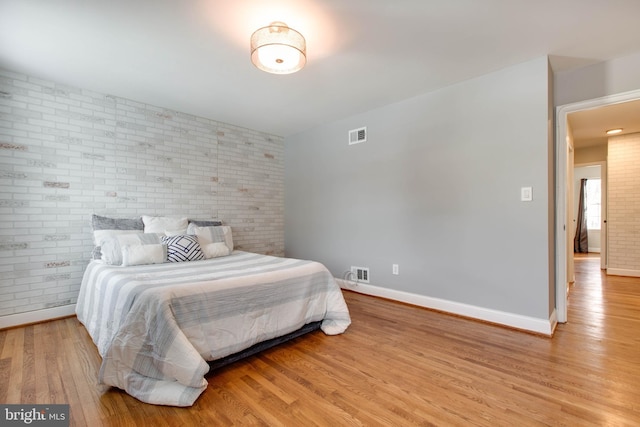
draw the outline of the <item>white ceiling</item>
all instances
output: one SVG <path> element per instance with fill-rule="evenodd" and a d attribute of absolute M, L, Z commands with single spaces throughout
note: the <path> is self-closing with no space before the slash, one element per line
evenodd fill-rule
<path fill-rule="evenodd" d="M 572 113 L 568 115 L 568 121 L 571 127 L 574 140 L 575 148 L 582 148 L 607 143 L 609 136 L 605 134 L 607 130 L 621 128 L 622 132 L 616 135 L 622 135 L 640 132 L 640 101 L 631 101 Z"/>
<path fill-rule="evenodd" d="M 640 0 L 199 0 L 0 0 L 0 67 L 70 85 L 140 101 L 278 135 L 286 136 L 544 55 L 550 55 L 555 71 L 626 55 L 640 50 Z M 307 38 L 308 66 L 293 75 L 271 75 L 254 68 L 249 59 L 249 37 L 254 30 L 278 19 L 301 32 Z"/>

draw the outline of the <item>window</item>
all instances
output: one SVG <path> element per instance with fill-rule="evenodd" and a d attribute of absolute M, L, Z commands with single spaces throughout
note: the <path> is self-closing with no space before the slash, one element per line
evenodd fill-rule
<path fill-rule="evenodd" d="M 600 230 L 601 226 L 601 179 L 588 179 L 586 185 L 585 201 L 586 207 L 587 229 L 596 230 Z"/>

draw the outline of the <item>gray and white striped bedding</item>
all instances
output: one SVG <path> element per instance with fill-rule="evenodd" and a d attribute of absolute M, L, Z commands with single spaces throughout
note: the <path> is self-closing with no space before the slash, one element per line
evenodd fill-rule
<path fill-rule="evenodd" d="M 229 256 L 200 261 L 122 267 L 107 265 L 99 261 L 92 261 L 85 271 L 76 308 L 77 318 L 84 324 L 103 358 L 98 380 L 102 383 L 120 388 L 143 402 L 177 406 L 191 406 L 208 385 L 205 376 L 209 369 L 208 362 L 245 349 L 256 343 L 292 332 L 310 322 L 322 320 L 321 329 L 328 335 L 341 334 L 350 325 L 350 317 L 341 290 L 328 270 L 321 263 L 236 251 Z"/>

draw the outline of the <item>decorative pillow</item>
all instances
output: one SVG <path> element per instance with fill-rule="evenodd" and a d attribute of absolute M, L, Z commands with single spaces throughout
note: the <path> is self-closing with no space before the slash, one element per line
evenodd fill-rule
<path fill-rule="evenodd" d="M 230 252 L 233 252 L 233 242 L 231 228 L 230 226 L 222 226 L 198 227 L 190 224 L 189 228 L 190 234 L 196 235 L 201 246 L 204 246 L 211 243 L 224 242 L 228 247 Z"/>
<path fill-rule="evenodd" d="M 127 266 L 163 263 L 167 261 L 167 246 L 163 244 L 148 244 L 144 245 L 127 245 L 123 247 L 122 254 L 122 266 Z"/>
<path fill-rule="evenodd" d="M 174 236 L 162 236 L 162 243 L 167 244 L 167 260 L 170 262 L 178 262 L 202 260 L 205 258 L 196 236 L 188 235 L 178 235 Z"/>
<path fill-rule="evenodd" d="M 189 219 L 189 225 L 194 224 L 194 226 L 202 227 L 211 226 L 221 226 L 223 222 L 216 220 L 195 220 Z M 186 234 L 190 234 L 192 233 L 188 233 Z"/>
<path fill-rule="evenodd" d="M 101 259 L 101 248 L 102 242 L 113 237 L 114 235 L 132 233 L 142 232 L 145 227 L 141 218 L 112 218 L 93 214 L 91 220 L 93 235 L 93 240 L 95 247 L 92 253 L 92 259 Z"/>
<path fill-rule="evenodd" d="M 144 233 L 159 233 L 167 235 L 183 235 L 187 233 L 188 222 L 187 218 L 164 217 L 142 216 L 142 220 L 144 224 Z"/>
<path fill-rule="evenodd" d="M 104 241 L 102 245 L 102 255 L 101 259 L 106 263 L 112 265 L 122 265 L 123 261 L 123 248 L 126 246 L 153 245 L 162 243 L 158 234 L 145 233 L 138 231 L 137 233 L 121 234 L 116 235 Z"/>
<path fill-rule="evenodd" d="M 220 226 L 222 224 L 214 225 L 200 225 L 196 222 L 189 222 L 187 230 L 187 234 L 192 235 L 196 235 L 196 230 L 200 228 L 216 226 Z M 207 221 L 203 221 L 204 224 Z"/>
<path fill-rule="evenodd" d="M 101 216 L 93 214 L 91 219 L 92 223 L 92 228 L 94 231 L 99 230 L 143 230 L 144 225 L 142 220 L 140 217 L 134 218 L 114 218 Z"/>
<path fill-rule="evenodd" d="M 230 254 L 230 250 L 224 242 L 217 242 L 215 243 L 211 243 L 201 246 L 204 255 L 206 259 L 214 258 L 219 257 L 226 256 Z"/>

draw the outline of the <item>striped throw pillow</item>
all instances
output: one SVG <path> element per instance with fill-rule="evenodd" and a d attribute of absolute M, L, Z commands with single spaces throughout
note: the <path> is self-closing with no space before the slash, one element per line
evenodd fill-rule
<path fill-rule="evenodd" d="M 204 255 L 199 244 L 196 236 L 186 235 L 178 235 L 174 236 L 166 236 L 162 237 L 162 243 L 167 245 L 167 262 L 173 262 L 196 261 L 205 259 Z"/>

